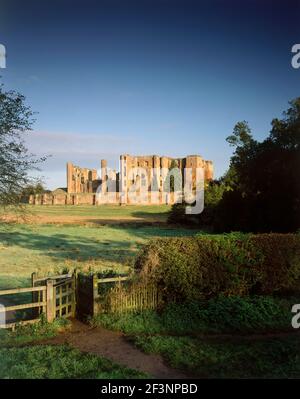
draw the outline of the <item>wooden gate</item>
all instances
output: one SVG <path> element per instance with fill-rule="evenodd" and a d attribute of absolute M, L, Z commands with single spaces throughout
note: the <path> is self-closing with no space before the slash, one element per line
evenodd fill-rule
<path fill-rule="evenodd" d="M 54 318 L 58 318 L 63 317 L 65 318 L 70 317 L 75 317 L 76 303 L 76 296 L 75 298 L 76 290 L 76 286 L 75 275 L 71 277 L 64 280 L 56 282 L 54 285 L 54 303 L 55 311 Z"/>
<path fill-rule="evenodd" d="M 75 274 L 69 274 L 59 275 L 48 277 L 38 278 L 34 272 L 32 275 L 32 287 L 42 286 L 46 285 L 47 289 L 47 296 L 46 300 L 47 302 L 46 311 L 47 321 L 50 322 L 57 318 L 64 317 L 62 318 L 74 317 L 76 308 L 76 278 Z M 38 310 L 40 314 L 44 311 L 42 308 Z"/>

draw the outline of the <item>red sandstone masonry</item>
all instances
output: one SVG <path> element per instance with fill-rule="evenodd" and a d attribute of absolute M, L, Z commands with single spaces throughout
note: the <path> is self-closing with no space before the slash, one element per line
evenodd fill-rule
<path fill-rule="evenodd" d="M 53 192 L 40 195 L 32 195 L 29 199 L 29 204 L 50 205 L 99 205 L 103 203 L 118 204 L 122 203 L 127 204 L 131 204 L 132 202 L 128 194 L 133 185 L 143 184 L 143 180 L 139 181 L 140 176 L 134 174 L 134 170 L 141 168 L 145 171 L 146 175 L 144 178 L 148 185 L 148 195 L 142 197 L 137 194 L 138 203 L 147 205 L 156 204 L 172 204 L 177 201 L 173 193 L 164 192 L 164 184 L 166 177 L 166 171 L 174 167 L 179 168 L 184 184 L 184 171 L 186 167 L 192 170 L 192 188 L 196 178 L 196 168 L 204 168 L 204 177 L 206 181 L 213 180 L 213 165 L 212 161 L 207 161 L 198 155 L 193 155 L 182 158 L 161 157 L 156 155 L 146 156 L 132 156 L 127 154 L 120 156 L 120 173 L 113 170 L 108 170 L 106 160 L 101 160 L 101 177 L 98 177 L 96 169 L 89 169 L 76 166 L 69 162 L 67 164 L 67 188 L 54 190 Z M 156 198 L 150 195 L 150 182 L 156 179 L 157 193 Z M 101 185 L 101 190 L 98 197 L 96 195 L 97 190 Z M 115 187 L 115 191 L 110 191 L 110 186 Z M 153 170 L 157 171 L 153 178 Z M 124 193 L 121 199 L 120 192 Z"/>

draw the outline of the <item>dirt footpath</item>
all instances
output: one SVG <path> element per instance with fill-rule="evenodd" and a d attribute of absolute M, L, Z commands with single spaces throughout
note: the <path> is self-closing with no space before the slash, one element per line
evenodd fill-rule
<path fill-rule="evenodd" d="M 185 373 L 171 368 L 167 366 L 159 355 L 147 354 L 134 347 L 131 343 L 127 341 L 123 333 L 109 330 L 99 327 L 93 328 L 77 320 L 73 320 L 71 329 L 67 332 L 61 333 L 55 338 L 39 342 L 39 344 L 68 344 L 77 349 L 83 352 L 95 354 L 109 359 L 116 363 L 150 374 L 153 378 L 170 379 L 176 379 L 189 378 Z"/>

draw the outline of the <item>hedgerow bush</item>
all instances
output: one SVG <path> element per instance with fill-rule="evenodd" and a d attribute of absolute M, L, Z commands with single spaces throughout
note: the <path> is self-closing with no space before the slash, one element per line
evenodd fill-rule
<path fill-rule="evenodd" d="M 252 294 L 261 295 L 279 293 L 298 293 L 300 288 L 300 234 L 248 234 L 232 233 L 225 235 L 201 235 L 194 237 L 162 238 L 151 241 L 140 252 L 135 263 L 135 267 L 143 278 L 153 281 L 161 287 L 167 300 L 193 300 L 203 299 L 221 295 L 227 296 L 236 295 L 242 296 Z"/>

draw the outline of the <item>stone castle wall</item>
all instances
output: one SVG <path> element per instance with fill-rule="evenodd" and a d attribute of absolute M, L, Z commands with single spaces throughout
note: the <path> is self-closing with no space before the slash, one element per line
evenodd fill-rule
<path fill-rule="evenodd" d="M 96 194 L 92 193 L 66 194 L 68 193 L 62 194 L 58 194 L 46 193 L 48 194 L 30 195 L 29 200 L 29 204 L 36 205 L 96 205 Z"/>
<path fill-rule="evenodd" d="M 120 156 L 120 171 L 111 170 L 107 169 L 107 160 L 101 160 L 101 176 L 99 177 L 96 169 L 81 168 L 69 162 L 67 164 L 67 186 L 66 190 L 59 189 L 47 194 L 29 196 L 29 204 L 52 205 L 86 205 L 115 204 L 131 204 L 136 203 L 145 204 L 172 204 L 176 202 L 178 198 L 178 193 L 166 191 L 165 186 L 167 180 L 171 179 L 170 174 L 170 168 L 177 167 L 181 176 L 182 186 L 185 184 L 185 168 L 191 169 L 191 179 L 190 184 L 192 189 L 195 189 L 196 175 L 197 168 L 203 168 L 205 181 L 213 180 L 213 165 L 212 161 L 207 161 L 198 155 L 193 155 L 182 158 L 161 157 L 156 155 L 146 156 L 132 156 L 127 154 Z M 133 189 L 135 193 L 133 198 L 131 193 Z"/>
<path fill-rule="evenodd" d="M 96 191 L 98 184 L 97 170 L 93 169 L 81 168 L 72 164 L 73 163 L 67 162 L 67 193 L 92 193 Z"/>

